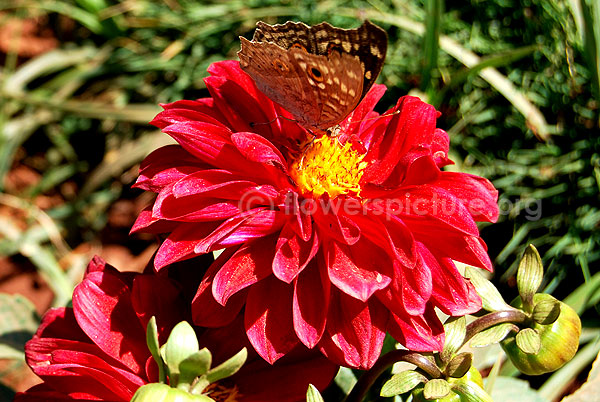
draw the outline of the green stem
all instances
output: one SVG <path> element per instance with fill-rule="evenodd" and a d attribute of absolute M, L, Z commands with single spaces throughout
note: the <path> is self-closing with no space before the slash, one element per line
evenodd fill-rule
<path fill-rule="evenodd" d="M 492 312 L 478 318 L 467 325 L 465 339 L 464 337 L 463 345 L 467 343 L 474 335 L 482 331 L 490 328 L 498 324 L 505 323 L 512 323 L 517 324 L 526 322 L 531 318 L 521 310 L 513 309 L 515 310 L 500 311 Z"/>
<path fill-rule="evenodd" d="M 345 400 L 345 402 L 361 402 L 370 388 L 378 377 L 389 367 L 395 363 L 400 361 L 404 361 L 415 365 L 419 368 L 424 371 L 432 378 L 441 378 L 443 374 L 436 365 L 420 353 L 404 350 L 394 350 L 384 355 L 376 362 L 374 366 L 363 374 L 358 380 L 351 392 Z"/>

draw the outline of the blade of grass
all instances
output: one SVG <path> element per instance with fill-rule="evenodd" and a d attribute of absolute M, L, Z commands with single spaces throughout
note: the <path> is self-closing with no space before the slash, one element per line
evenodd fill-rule
<path fill-rule="evenodd" d="M 421 90 L 426 91 L 432 87 L 432 73 L 437 67 L 441 18 L 443 12 L 444 4 L 443 0 L 426 0 L 425 3 L 426 16 L 424 42 L 423 55 L 423 68 L 421 86 Z"/>
<path fill-rule="evenodd" d="M 443 87 L 439 94 L 435 98 L 436 103 L 442 102 L 447 92 L 455 88 L 466 81 L 470 77 L 478 73 L 482 70 L 489 67 L 496 68 L 506 66 L 520 59 L 530 55 L 541 48 L 539 45 L 531 45 L 500 53 L 496 55 L 483 57 L 478 63 L 471 67 L 460 71 L 450 76 L 450 81 L 447 85 Z"/>
<path fill-rule="evenodd" d="M 586 59 L 592 80 L 594 91 L 597 99 L 600 99 L 600 12 L 600 2 L 596 0 L 580 0 L 581 11 L 583 16 L 584 27 L 583 32 L 584 47 Z"/>

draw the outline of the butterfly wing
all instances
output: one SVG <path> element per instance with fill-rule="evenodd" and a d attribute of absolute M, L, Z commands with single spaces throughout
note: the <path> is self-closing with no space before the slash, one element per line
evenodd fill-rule
<path fill-rule="evenodd" d="M 293 48 L 288 51 L 297 66 L 297 70 L 301 72 L 302 82 L 305 91 L 310 94 L 311 104 L 307 106 L 318 111 L 316 120 L 311 124 L 315 127 L 324 130 L 341 122 L 357 105 L 361 98 L 363 84 L 361 63 L 348 54 L 333 53 L 330 57 L 311 54 L 297 48 Z"/>
<path fill-rule="evenodd" d="M 314 126 L 319 117 L 320 113 L 313 102 L 314 94 L 307 81 L 298 70 L 297 63 L 290 52 L 273 43 L 267 42 L 261 43 L 248 40 L 241 37 L 241 49 L 238 53 L 241 68 L 253 79 L 259 90 L 272 100 L 291 113 L 298 122 L 303 125 Z"/>
<path fill-rule="evenodd" d="M 383 29 L 367 20 L 359 28 L 349 29 L 337 28 L 325 22 L 310 27 L 303 23 L 289 21 L 284 24 L 269 25 L 259 21 L 252 41 L 259 42 L 273 42 L 285 49 L 296 47 L 304 48 L 310 54 L 329 56 L 336 52 L 341 54 L 346 53 L 358 59 L 361 63 L 363 79 L 363 90 L 361 94 L 361 98 L 365 95 L 374 83 L 382 68 L 387 50 L 387 34 Z"/>

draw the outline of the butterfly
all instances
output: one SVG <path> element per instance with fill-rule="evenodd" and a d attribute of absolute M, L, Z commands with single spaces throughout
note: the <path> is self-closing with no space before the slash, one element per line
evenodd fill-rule
<path fill-rule="evenodd" d="M 260 91 L 291 113 L 297 122 L 307 128 L 325 131 L 337 125 L 352 112 L 374 83 L 382 68 L 387 49 L 387 33 L 382 29 L 367 20 L 357 29 L 344 29 L 335 27 L 326 22 L 311 26 L 298 22 L 289 21 L 284 24 L 270 25 L 259 21 L 251 42 L 241 36 L 241 49 L 238 53 L 241 69 L 251 76 Z"/>

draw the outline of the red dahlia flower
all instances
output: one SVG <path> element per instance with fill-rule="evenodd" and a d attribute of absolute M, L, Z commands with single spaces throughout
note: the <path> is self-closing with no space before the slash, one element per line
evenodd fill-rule
<path fill-rule="evenodd" d="M 439 350 L 443 343 L 443 328 L 434 311 L 435 307 L 450 315 L 461 315 L 479 310 L 481 302 L 472 285 L 460 275 L 452 260 L 491 270 L 491 263 L 474 221 L 495 221 L 498 215 L 497 192 L 488 180 L 468 174 L 440 171 L 448 163 L 448 134 L 434 126 L 438 111 L 416 98 L 405 96 L 386 115 L 378 115 L 372 109 L 386 89 L 382 84 L 374 86 L 355 110 L 335 129 L 336 135 L 314 135 L 290 120 L 291 115 L 258 91 L 251 78 L 233 60 L 212 64 L 205 82 L 212 98 L 170 103 L 152 122 L 180 144 L 160 148 L 145 159 L 136 186 L 159 194 L 155 203 L 140 215 L 132 231 L 170 233 L 156 255 L 155 268 L 215 250 L 227 249 L 206 273 L 192 306 L 193 321 L 198 325 L 216 327 L 228 324 L 244 307 L 246 333 L 257 352 L 270 363 L 275 361 L 301 343 L 310 348 L 317 347 L 334 362 L 353 367 L 369 368 L 378 357 L 386 331 L 411 350 Z"/>
<path fill-rule="evenodd" d="M 161 345 L 177 322 L 186 319 L 186 306 L 179 287 L 167 277 L 119 272 L 96 256 L 90 263 L 84 280 L 74 291 L 72 308 L 56 308 L 46 313 L 34 338 L 27 343 L 25 351 L 27 363 L 44 382 L 16 395 L 15 402 L 101 401 L 129 401 L 140 386 L 158 380 L 158 368 L 147 348 L 145 330 L 150 317 L 156 317 Z M 309 382 L 321 389 L 327 386 L 338 369 L 317 352 L 297 347 L 290 355 L 272 367 L 255 353 L 249 353 L 246 363 L 238 373 L 215 385 L 212 396 L 216 401 L 241 402 L 287 401 L 292 402 L 304 400 Z M 216 365 L 232 356 L 248 344 L 241 315 L 229 325 L 218 329 L 196 328 L 200 345 L 210 350 Z"/>

